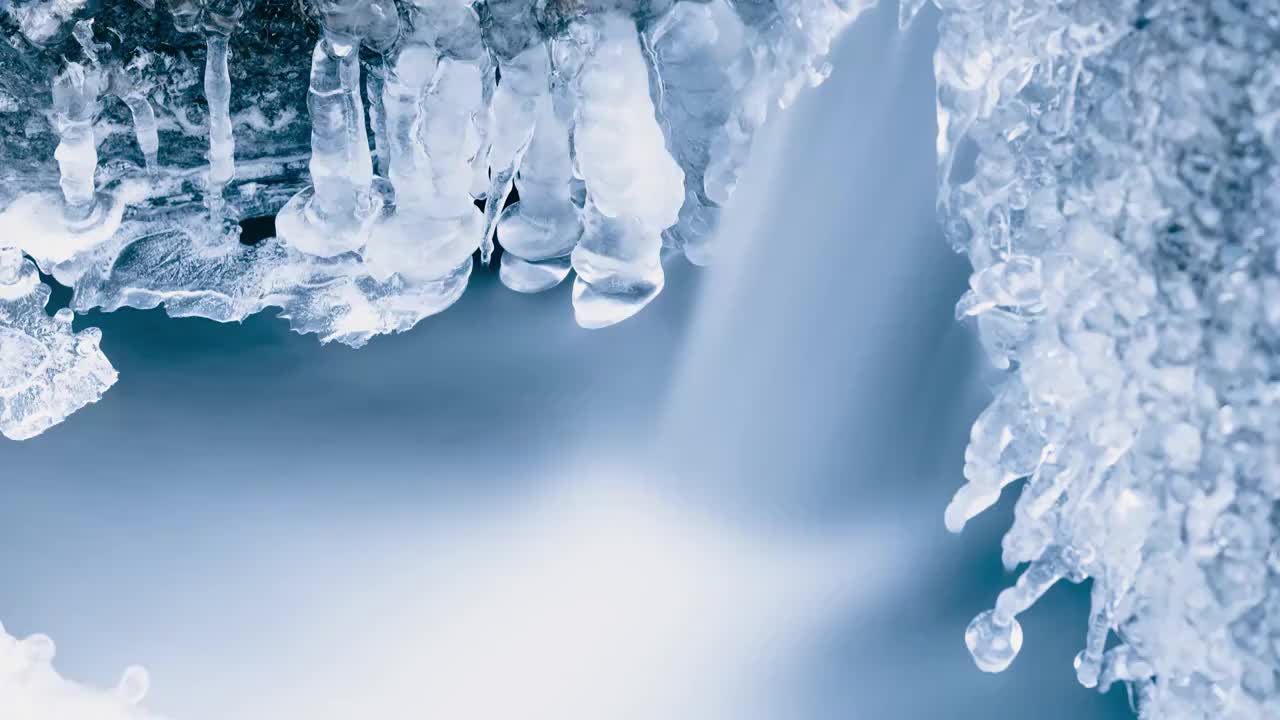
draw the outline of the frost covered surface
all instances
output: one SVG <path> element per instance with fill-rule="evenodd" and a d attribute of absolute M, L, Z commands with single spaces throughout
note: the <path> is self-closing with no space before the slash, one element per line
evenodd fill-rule
<path fill-rule="evenodd" d="M 72 313 L 64 309 L 51 317 L 44 310 L 52 291 L 39 280 L 35 265 L 11 249 L 0 249 L 0 434 L 15 440 L 27 439 L 38 435 L 89 403 L 95 402 L 115 383 L 117 374 L 99 348 L 101 333 L 94 328 L 75 333 L 71 328 Z"/>
<path fill-rule="evenodd" d="M 663 246 L 700 264 L 713 257 L 712 238 L 758 129 L 771 110 L 827 76 L 830 44 L 873 0 L 552 1 L 518 0 L 183 0 L 105 3 L 53 0 L 12 0 L 0 8 L 0 204 L 0 249 L 18 250 L 74 291 L 72 310 L 164 307 L 169 314 L 233 321 L 274 308 L 300 332 L 359 347 L 377 335 L 404 331 L 455 302 L 467 287 L 475 250 L 488 263 L 496 241 L 504 247 L 499 277 L 514 290 L 533 293 L 556 286 L 575 270 L 574 312 L 582 327 L 611 326 L 645 307 L 663 288 Z M 239 221 L 273 217 L 277 236 L 249 245 L 238 242 Z M 57 420 L 85 401 L 79 391 L 55 407 L 23 411 Z M 44 320 L 17 318 L 12 326 L 37 326 Z"/>
<path fill-rule="evenodd" d="M 53 641 L 45 635 L 34 635 L 20 639 L 8 635 L 0 624 L 0 717 L 24 720 L 161 720 L 137 706 L 149 690 L 149 678 L 146 670 L 135 666 L 125 670 L 117 686 L 109 691 L 90 689 L 62 678 L 52 666 L 56 648 Z"/>
<path fill-rule="evenodd" d="M 1279 352 L 1277 207 L 1280 93 L 1280 4 L 1170 0 L 935 0 L 943 11 L 937 55 L 942 210 L 948 237 L 974 264 L 971 287 L 956 312 L 975 321 L 984 347 L 1009 376 L 974 426 L 965 459 L 965 484 L 946 512 L 953 531 L 994 502 L 1003 486 L 1026 477 L 1003 548 L 1006 567 L 1029 563 L 1019 580 L 969 626 L 965 639 L 982 669 L 997 672 L 1011 663 L 1024 637 L 1016 617 L 1059 580 L 1092 580 L 1092 606 L 1075 672 L 1086 687 L 1127 681 L 1143 718 L 1275 718 L 1280 711 L 1280 461 Z M 978 150 L 972 175 L 953 161 L 967 142 Z"/>

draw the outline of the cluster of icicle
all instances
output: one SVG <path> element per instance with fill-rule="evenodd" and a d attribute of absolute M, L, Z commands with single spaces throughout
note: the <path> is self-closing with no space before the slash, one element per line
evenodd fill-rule
<path fill-rule="evenodd" d="M 1280 473 L 1280 186 L 1280 3 L 1189 0 L 934 0 L 942 11 L 936 57 L 942 214 L 948 239 L 971 259 L 975 273 L 956 313 L 975 322 L 983 345 L 1007 377 L 973 427 L 964 467 L 966 483 L 945 512 L 952 531 L 994 503 L 1004 486 L 1025 478 L 1002 553 L 1009 570 L 1029 562 L 1019 579 L 970 625 L 964 637 L 980 668 L 1000 672 L 1014 659 L 1024 638 L 1017 617 L 1060 580 L 1092 580 L 1092 606 L 1075 672 L 1087 688 L 1125 682 L 1142 718 L 1259 720 L 1280 717 Z"/>
<path fill-rule="evenodd" d="M 65 680 L 52 667 L 56 646 L 47 635 L 34 635 L 19 639 L 8 635 L 0 625 L 0 717 L 15 720 L 160 720 L 155 716 L 137 707 L 149 690 L 149 677 L 146 671 L 134 665 L 125 671 L 116 687 L 108 691 L 95 690 Z"/>
<path fill-rule="evenodd" d="M 144 75 L 145 55 L 123 68 L 98 61 L 105 46 L 82 2 L 31 0 L 7 10 L 34 46 L 70 23 L 81 52 L 61 70 L 52 89 L 61 193 L 24 193 L 0 212 L 0 246 L 10 243 L 73 291 L 72 310 L 164 307 L 169 314 L 232 321 L 274 307 L 297 331 L 358 347 L 375 335 L 403 331 L 455 302 L 466 287 L 477 249 L 485 263 L 501 242 L 500 278 L 521 293 L 546 290 L 575 272 L 572 297 L 576 320 L 587 329 L 612 325 L 638 312 L 663 289 L 663 258 L 682 254 L 698 265 L 710 261 L 718 217 L 731 196 L 755 134 L 771 110 L 827 76 L 826 55 L 834 38 L 875 0 L 829 0 L 561 3 L 533 0 L 307 0 L 306 9 L 322 28 L 311 57 L 307 102 L 311 125 L 310 184 L 279 209 L 275 238 L 250 246 L 237 242 L 239 227 L 228 209 L 227 193 L 259 194 L 271 168 L 237 166 L 231 109 L 231 37 L 254 19 L 252 0 L 171 0 L 143 3 L 178 31 L 205 35 L 204 93 L 208 104 L 208 165 L 202 177 L 205 212 L 182 218 L 130 211 L 150 199 L 183 193 L 189 178 L 166 171 Z M 127 102 L 147 168 L 103 184 L 93 124 L 110 96 Z M 0 389 L 0 404 L 26 385 L 19 367 Z M 0 423 L 9 437 L 28 435 Z"/>

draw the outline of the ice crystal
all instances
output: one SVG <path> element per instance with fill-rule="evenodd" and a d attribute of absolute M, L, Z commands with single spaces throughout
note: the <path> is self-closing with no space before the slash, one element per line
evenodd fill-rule
<path fill-rule="evenodd" d="M 1092 581 L 1092 606 L 1075 672 L 1087 688 L 1127 682 L 1143 719 L 1273 718 L 1280 714 L 1280 457 L 1276 290 L 1280 289 L 1277 216 L 1280 3 L 1189 0 L 934 0 L 942 11 L 935 67 L 938 84 L 940 206 L 948 238 L 973 261 L 974 273 L 956 315 L 973 320 L 992 362 L 1010 372 L 972 428 L 961 488 L 945 514 L 953 531 L 995 502 L 1004 486 L 1024 479 L 1002 556 L 1008 569 L 1029 562 L 1020 579 L 971 624 L 964 637 L 980 668 L 999 672 L 1016 656 L 1024 632 L 1016 617 L 1059 580 Z M 977 153 L 971 170 L 956 159 L 971 150 Z"/>
<path fill-rule="evenodd" d="M 169 314 L 235 321 L 274 307 L 298 331 L 359 347 L 378 334 L 401 332 L 454 303 L 466 288 L 476 250 L 487 263 L 497 242 L 504 247 L 499 277 L 514 290 L 534 293 L 557 285 L 575 270 L 573 305 L 578 322 L 589 329 L 618 323 L 646 306 L 663 288 L 663 248 L 702 264 L 712 256 L 711 239 L 757 130 L 770 111 L 830 72 L 824 60 L 834 37 L 875 0 L 587 0 L 171 0 L 98 4 L 67 0 L 16 0 L 0 3 L 0 98 L 14 99 L 0 120 L 0 247 L 19 250 L 73 292 L 72 310 L 164 307 Z M 274 216 L 276 235 L 251 244 L 238 242 L 240 221 Z"/>

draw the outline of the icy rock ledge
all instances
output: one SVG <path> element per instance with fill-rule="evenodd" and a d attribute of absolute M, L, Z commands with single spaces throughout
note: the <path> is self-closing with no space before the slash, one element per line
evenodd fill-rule
<path fill-rule="evenodd" d="M 73 291 L 72 310 L 164 307 L 169 314 L 232 322 L 274 307 L 297 331 L 358 347 L 378 335 L 404 331 L 454 303 L 465 290 L 477 249 L 483 263 L 502 245 L 500 280 L 517 292 L 539 292 L 574 274 L 573 312 L 583 328 L 610 326 L 639 312 L 663 289 L 663 260 L 682 256 L 702 265 L 715 255 L 712 239 L 758 130 L 772 110 L 830 73 L 824 59 L 834 38 L 875 0 L 590 0 L 170 0 L 109 3 L 15 0 L 0 10 L 0 174 L 0 248 L 16 249 Z M 40 431 L 87 400 L 79 390 L 46 408 L 28 406 L 25 436 Z M 249 245 L 239 242 L 239 221 L 274 216 L 277 236 Z M 24 345 L 11 344 L 2 360 L 17 369 L 31 363 Z M 0 330 L 14 332 L 39 320 L 12 316 Z"/>
<path fill-rule="evenodd" d="M 53 641 L 46 635 L 34 635 L 20 639 L 8 635 L 0 624 L 0 717 L 16 720 L 162 720 L 138 706 L 149 690 L 149 676 L 145 670 L 136 666 L 126 669 L 116 687 L 108 691 L 96 690 L 79 685 L 62 678 L 51 665 L 56 651 Z"/>
<path fill-rule="evenodd" d="M 965 640 L 982 670 L 1002 671 L 1037 631 L 1016 619 L 1059 580 L 1092 581 L 1092 605 L 1075 671 L 1086 688 L 1127 683 L 1140 717 L 1153 720 L 1280 718 L 1280 311 L 1279 227 L 1280 1 L 1170 0 L 934 0 L 942 12 L 937 53 L 940 209 L 948 238 L 974 265 L 970 291 L 958 302 L 957 317 L 973 322 L 993 363 L 1009 371 L 992 404 L 977 418 L 965 456 L 965 483 L 946 511 L 946 524 L 955 532 L 997 500 L 1003 487 L 1022 480 L 1013 525 L 1002 541 L 1005 566 L 1027 568 L 966 631 Z M 978 152 L 971 170 L 955 162 L 967 147 Z"/>

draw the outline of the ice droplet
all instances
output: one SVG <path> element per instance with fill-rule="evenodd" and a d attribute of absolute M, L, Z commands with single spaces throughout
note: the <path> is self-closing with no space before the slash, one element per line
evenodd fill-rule
<path fill-rule="evenodd" d="M 1002 672 L 1011 664 L 1020 650 L 1023 642 L 1022 629 L 1016 618 L 1009 617 L 1004 622 L 998 618 L 995 610 L 988 610 L 975 617 L 965 631 L 965 642 L 977 666 L 985 672 L 993 673 Z"/>

